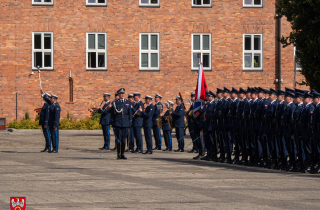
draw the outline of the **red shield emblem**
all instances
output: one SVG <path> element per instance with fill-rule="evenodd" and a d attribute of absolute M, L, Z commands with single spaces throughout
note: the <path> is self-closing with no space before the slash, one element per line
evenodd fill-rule
<path fill-rule="evenodd" d="M 25 210 L 26 202 L 26 198 L 24 197 L 10 197 L 10 204 L 11 210 Z"/>

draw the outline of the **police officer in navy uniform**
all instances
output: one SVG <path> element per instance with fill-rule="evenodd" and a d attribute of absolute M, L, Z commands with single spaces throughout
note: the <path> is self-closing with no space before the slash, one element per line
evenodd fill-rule
<path fill-rule="evenodd" d="M 152 103 L 152 97 L 148 95 L 145 96 L 145 101 L 146 107 L 145 111 L 143 111 L 141 106 L 139 109 L 140 113 L 142 114 L 143 120 L 143 125 L 144 133 L 146 144 L 147 149 L 145 153 L 142 154 L 151 154 L 153 153 L 152 146 L 152 135 L 151 130 L 153 126 L 152 119 L 155 109 L 153 104 Z"/>
<path fill-rule="evenodd" d="M 256 166 L 257 166 L 259 157 L 259 147 L 258 142 L 260 125 L 259 127 L 257 123 L 256 125 L 255 113 L 258 106 L 260 102 L 260 100 L 258 97 L 258 92 L 259 88 L 254 87 L 252 90 L 251 96 L 253 100 L 250 111 L 250 122 L 252 125 L 251 139 L 251 143 L 253 147 L 250 158 L 249 165 Z"/>
<path fill-rule="evenodd" d="M 312 129 L 310 128 L 313 114 L 315 108 L 314 104 L 312 100 L 313 96 L 310 93 L 306 92 L 304 94 L 303 104 L 304 102 L 304 107 L 301 113 L 299 121 L 301 132 L 301 136 L 303 148 L 302 147 L 303 154 L 307 159 L 304 165 L 307 166 L 307 167 L 302 167 L 302 171 L 303 173 L 306 169 L 308 170 L 308 166 L 310 166 L 310 163 L 314 156 L 314 152 L 316 148 L 312 145 L 311 144 L 310 139 L 312 135 Z M 311 151 L 313 151 L 313 154 L 311 154 Z M 307 154 L 306 156 L 304 155 Z"/>
<path fill-rule="evenodd" d="M 308 169 L 309 169 L 308 172 L 315 173 L 320 173 L 320 150 L 319 152 L 320 144 L 319 146 L 320 140 L 320 93 L 313 91 L 313 104 L 315 107 L 312 117 L 311 123 L 311 127 L 310 127 L 312 131 L 311 142 L 314 146 L 313 147 L 315 152 L 314 153 L 314 158 L 311 163 Z"/>
<path fill-rule="evenodd" d="M 159 127 L 158 126 L 157 119 L 161 118 L 160 117 L 160 113 L 161 113 L 163 109 L 163 105 L 161 103 L 162 96 L 157 93 L 156 92 L 155 99 L 155 103 L 154 107 L 155 109 L 154 114 L 152 119 L 153 125 L 153 131 L 155 142 L 155 148 L 152 150 L 161 150 L 161 131 Z"/>
<path fill-rule="evenodd" d="M 294 150 L 292 150 L 292 145 L 289 144 L 292 142 L 293 142 L 292 139 L 293 129 L 293 125 L 291 121 L 293 113 L 296 107 L 295 103 L 293 103 L 293 101 L 294 95 L 290 92 L 287 91 L 285 94 L 285 108 L 282 116 L 282 120 L 283 134 L 285 141 L 285 148 L 288 153 L 290 159 L 288 164 L 286 160 L 287 160 L 287 155 L 285 151 L 284 156 L 282 160 L 282 167 L 287 169 L 288 171 L 291 166 L 290 165 L 291 160 L 292 162 L 292 158 Z"/>
<path fill-rule="evenodd" d="M 172 129 L 169 124 L 170 112 L 169 108 L 170 109 L 172 108 L 174 104 L 173 102 L 168 100 L 169 101 L 165 102 L 166 107 L 168 107 L 168 109 L 162 117 L 161 115 L 162 121 L 162 127 L 164 139 L 165 141 L 166 149 L 162 151 L 172 151 L 172 139 L 171 135 L 172 133 Z"/>
<path fill-rule="evenodd" d="M 246 131 L 245 124 L 243 120 L 243 117 L 244 109 L 248 101 L 246 97 L 246 91 L 242 88 L 240 88 L 238 93 L 238 97 L 240 101 L 236 110 L 235 122 L 238 127 L 239 127 L 237 139 L 236 139 L 239 145 L 239 157 L 240 155 L 240 147 L 242 156 L 241 161 L 238 160 L 238 164 L 242 164 L 242 162 L 246 157 L 246 150 L 245 135 Z"/>
<path fill-rule="evenodd" d="M 50 97 L 51 104 L 49 107 L 49 120 L 48 124 L 50 128 L 51 134 L 52 143 L 53 149 L 48 153 L 58 153 L 59 141 L 59 128 L 60 124 L 59 122 L 60 118 L 60 114 L 61 110 L 59 103 L 57 102 L 58 96 L 56 95 L 51 94 L 51 99 Z"/>
<path fill-rule="evenodd" d="M 278 151 L 277 158 L 275 164 L 275 169 L 281 169 L 283 168 L 282 161 L 281 161 L 284 155 L 284 146 L 283 129 L 281 123 L 283 112 L 284 112 L 285 104 L 284 98 L 285 92 L 281 90 L 278 90 L 277 93 L 277 101 L 278 103 L 276 108 L 275 117 L 273 120 L 274 124 L 274 129 L 276 134 L 276 140 Z"/>
<path fill-rule="evenodd" d="M 174 111 L 172 107 L 171 110 L 171 114 L 173 118 L 173 126 L 175 127 L 177 140 L 178 142 L 178 150 L 175 150 L 175 152 L 184 152 L 184 125 L 185 127 L 184 118 L 185 114 L 184 109 L 184 107 L 179 96 L 176 96 L 176 102 L 177 106 L 175 110 Z"/>
<path fill-rule="evenodd" d="M 132 108 L 133 116 L 132 125 L 134 137 L 136 140 L 136 147 L 137 147 L 134 153 L 142 153 L 143 149 L 143 143 L 141 130 L 143 125 L 143 117 L 140 111 L 139 110 L 141 106 L 141 110 L 144 110 L 144 103 L 140 100 L 141 94 L 142 93 L 137 92 L 133 92 L 134 99 L 135 103 Z"/>
<path fill-rule="evenodd" d="M 132 114 L 131 105 L 129 101 L 125 99 L 125 90 L 126 89 L 122 88 L 117 91 L 119 96 L 118 100 L 114 102 L 113 107 L 114 114 L 113 125 L 114 125 L 117 138 L 116 146 L 117 150 L 117 159 L 127 159 L 124 155 L 124 154 L 128 132 L 128 128 L 130 127 L 130 122 L 132 118 Z"/>
<path fill-rule="evenodd" d="M 244 106 L 243 113 L 242 118 L 243 116 L 243 122 L 244 126 L 243 131 L 243 140 L 242 159 L 242 164 L 244 165 L 248 165 L 248 156 L 251 156 L 252 147 L 251 138 L 252 127 L 252 123 L 250 123 L 250 112 L 251 106 L 253 101 L 251 96 L 253 88 L 248 87 L 246 93 L 246 97 L 247 101 Z"/>
<path fill-rule="evenodd" d="M 304 107 L 303 101 L 304 93 L 304 92 L 297 89 L 295 89 L 295 96 L 294 100 L 296 105 L 296 110 L 295 108 L 292 118 L 293 128 L 294 138 L 296 147 L 296 156 L 295 161 L 293 161 L 291 166 L 290 171 L 300 171 L 302 166 L 303 160 L 305 160 L 305 157 L 304 152 L 302 147 L 301 130 L 299 123 L 300 116 Z"/>
<path fill-rule="evenodd" d="M 224 149 L 227 154 L 227 156 L 225 160 L 223 161 L 226 163 L 232 163 L 231 159 L 230 144 L 232 141 L 231 134 L 232 126 L 232 121 L 229 117 L 229 112 L 231 105 L 232 101 L 230 98 L 231 91 L 228 88 L 224 87 L 223 92 L 223 96 L 225 101 L 222 107 L 221 111 L 223 119 L 223 125 L 224 143 L 225 147 Z"/>
<path fill-rule="evenodd" d="M 195 141 L 196 137 L 194 127 L 195 120 L 193 116 L 193 110 L 195 99 L 195 93 L 193 92 L 191 92 L 191 105 L 189 109 L 186 113 L 188 125 L 189 133 L 190 134 L 193 145 L 193 147 L 190 152 L 189 150 L 188 153 L 198 153 L 198 145 L 196 139 Z"/>
<path fill-rule="evenodd" d="M 276 146 L 275 137 L 273 120 L 275 118 L 275 114 L 277 105 L 277 93 L 274 89 L 270 89 L 269 94 L 269 105 L 267 105 L 266 110 L 264 113 L 264 125 L 263 127 L 266 141 L 264 141 L 264 145 L 263 156 L 266 157 L 265 162 L 266 160 L 266 164 L 265 166 L 271 169 L 271 167 L 275 167 L 275 161 L 277 157 L 276 152 Z"/>
<path fill-rule="evenodd" d="M 240 102 L 238 98 L 238 90 L 234 88 L 232 88 L 231 93 L 231 101 L 230 108 L 228 114 L 229 123 L 231 123 L 230 132 L 231 130 L 231 138 L 228 143 L 230 144 L 227 146 L 229 150 L 228 152 L 230 155 L 231 156 L 233 149 L 233 145 L 235 146 L 234 149 L 235 149 L 234 152 L 235 156 L 233 161 L 232 162 L 233 164 L 237 164 L 239 161 L 239 153 L 240 153 L 239 149 L 238 138 L 240 126 L 237 120 L 236 121 L 237 109 Z"/>
<path fill-rule="evenodd" d="M 112 94 L 107 93 L 103 93 L 103 99 L 105 102 L 104 106 L 102 107 L 103 108 L 99 107 L 97 112 L 101 114 L 100 121 L 100 125 L 101 123 L 104 139 L 104 144 L 102 148 L 98 148 L 101 150 L 110 150 L 110 125 L 111 113 L 111 109 L 110 96 Z"/>
<path fill-rule="evenodd" d="M 217 130 L 216 130 L 218 142 L 219 142 L 219 152 L 220 154 L 218 159 L 216 159 L 216 162 L 224 162 L 225 158 L 225 149 L 224 151 L 225 146 L 224 139 L 224 135 L 223 131 L 224 131 L 223 125 L 222 108 L 225 101 L 223 97 L 223 90 L 217 88 L 216 97 L 217 95 L 218 100 L 215 111 L 215 119 L 216 126 L 215 126 Z"/>
<path fill-rule="evenodd" d="M 129 144 L 127 152 L 128 151 L 132 153 L 134 152 L 134 136 L 133 129 L 132 125 L 133 121 L 132 119 L 130 123 L 129 133 L 127 141 L 128 141 L 127 144 Z M 128 94 L 128 99 L 131 105 L 132 110 L 135 105 L 134 98 L 133 94 Z"/>
<path fill-rule="evenodd" d="M 213 120 L 215 107 L 216 105 L 214 100 L 216 96 L 213 92 L 210 91 L 205 94 L 208 98 L 208 100 L 205 105 L 205 108 L 200 111 L 201 114 L 204 114 L 205 118 L 204 125 L 204 133 L 205 147 L 207 151 L 207 155 L 204 157 L 200 159 L 203 160 L 212 160 L 217 158 L 217 153 L 216 149 L 215 138 L 213 135 Z"/>
<path fill-rule="evenodd" d="M 112 108 L 111 113 L 111 120 L 110 118 L 111 122 L 110 123 L 112 126 L 115 138 L 115 146 L 112 150 L 111 148 L 111 151 L 115 151 L 117 150 L 116 146 L 117 142 L 117 136 L 114 128 L 115 128 L 113 124 L 113 120 L 115 116 L 114 117 L 115 113 L 114 115 L 115 111 L 113 110 L 113 106 Z M 115 98 L 112 102 L 112 104 L 119 99 L 119 97 L 118 92 L 115 92 Z"/>
<path fill-rule="evenodd" d="M 49 109 L 50 103 L 49 94 L 45 92 L 46 93 L 42 93 L 42 89 L 41 91 L 42 97 L 44 101 L 45 101 L 40 113 L 39 125 L 41 125 L 45 139 L 46 144 L 45 149 L 40 152 L 47 152 L 51 150 L 51 135 L 48 124 L 49 118 Z"/>

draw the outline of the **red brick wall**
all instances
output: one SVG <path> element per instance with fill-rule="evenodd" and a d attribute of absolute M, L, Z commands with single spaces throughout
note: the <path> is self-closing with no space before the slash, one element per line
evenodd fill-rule
<path fill-rule="evenodd" d="M 58 95 L 64 118 L 69 110 L 71 117 L 83 118 L 87 116 L 88 108 L 96 106 L 101 102 L 103 92 L 108 92 L 112 94 L 122 86 L 129 92 L 139 91 L 143 94 L 153 95 L 157 92 L 164 96 L 163 100 L 172 99 L 180 91 L 186 99 L 196 86 L 197 73 L 191 70 L 191 33 L 212 33 L 212 71 L 206 71 L 205 74 L 209 89 L 215 91 L 217 87 L 235 87 L 260 86 L 266 88 L 276 88 L 275 80 L 278 72 L 277 57 L 277 25 L 274 17 L 275 9 L 274 0 L 263 2 L 263 8 L 243 8 L 242 0 L 226 1 L 213 1 L 212 8 L 191 8 L 191 0 L 161 0 L 159 8 L 151 8 L 139 7 L 138 0 L 117 1 L 108 0 L 108 7 L 86 7 L 85 0 L 55 0 L 54 6 L 31 6 L 31 0 L 18 1 L 0 0 L 0 26 L 1 30 L 0 43 L 1 56 L 0 61 L 0 117 L 6 117 L 9 123 L 15 118 L 15 93 L 18 92 L 18 118 L 21 119 L 27 110 L 33 118 L 33 110 L 42 106 L 39 90 L 38 73 L 30 77 L 32 54 L 32 31 L 54 31 L 54 71 L 41 71 L 43 90 Z M 108 32 L 108 71 L 86 71 L 86 32 Z M 160 32 L 160 71 L 139 71 L 139 32 Z M 263 71 L 242 71 L 242 61 L 243 33 L 263 33 Z M 293 87 L 293 46 L 282 50 L 282 73 L 284 81 L 283 86 Z M 67 103 L 69 99 L 68 91 L 69 87 L 68 79 L 70 70 L 74 81 L 74 103 Z M 287 34 L 291 27 L 283 20 L 282 30 Z"/>

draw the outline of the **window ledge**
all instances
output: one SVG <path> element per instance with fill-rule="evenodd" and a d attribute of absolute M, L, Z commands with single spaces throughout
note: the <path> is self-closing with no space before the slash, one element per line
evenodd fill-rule
<path fill-rule="evenodd" d="M 107 7 L 107 4 L 86 4 L 87 7 Z"/>
<path fill-rule="evenodd" d="M 199 67 L 198 69 L 191 69 L 191 71 L 199 71 Z M 212 69 L 202 69 L 205 71 L 212 71 Z"/>
<path fill-rule="evenodd" d="M 203 5 L 192 5 L 192 8 L 212 8 L 212 5 L 207 5 L 209 6 Z"/>
<path fill-rule="evenodd" d="M 44 69 L 40 68 L 40 71 L 54 71 L 54 69 Z M 38 71 L 38 69 L 36 68 L 32 68 L 32 71 Z"/>
<path fill-rule="evenodd" d="M 243 69 L 243 71 L 263 71 L 263 69 Z"/>
<path fill-rule="evenodd" d="M 67 104 L 74 104 L 76 102 L 64 102 Z"/>
<path fill-rule="evenodd" d="M 53 2 L 52 4 L 42 4 L 44 3 L 41 4 L 37 3 L 33 3 L 32 6 L 54 6 Z"/>
<path fill-rule="evenodd" d="M 88 71 L 106 71 L 109 69 L 105 68 L 107 69 L 102 69 L 90 68 L 85 69 Z"/>
<path fill-rule="evenodd" d="M 251 5 L 249 6 L 245 6 L 244 4 L 243 8 L 262 8 L 263 6 L 262 5 L 256 6 Z"/>
<path fill-rule="evenodd" d="M 160 8 L 160 5 L 141 5 L 140 3 L 139 7 L 149 7 L 156 8 Z"/>
<path fill-rule="evenodd" d="M 160 71 L 160 69 L 139 69 L 139 71 Z"/>

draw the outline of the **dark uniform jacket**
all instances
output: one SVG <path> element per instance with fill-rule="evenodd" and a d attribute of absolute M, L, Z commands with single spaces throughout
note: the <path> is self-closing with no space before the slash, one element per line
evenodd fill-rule
<path fill-rule="evenodd" d="M 222 106 L 221 110 L 224 122 L 223 125 L 224 128 L 232 128 L 232 122 L 228 117 L 229 111 L 231 106 L 232 100 L 229 98 L 223 100 L 225 100 L 225 101 Z"/>
<path fill-rule="evenodd" d="M 205 115 L 205 119 L 204 130 L 207 131 L 212 131 L 213 129 L 213 124 L 214 112 L 216 105 L 216 104 L 214 100 L 210 102 L 207 102 L 205 106 L 206 107 L 205 110 L 206 108 Z"/>
<path fill-rule="evenodd" d="M 264 115 L 264 133 L 274 133 L 274 122 L 273 124 L 272 119 L 274 119 L 276 111 L 277 105 L 277 100 L 275 100 L 268 105 Z"/>
<path fill-rule="evenodd" d="M 218 127 L 221 131 L 223 129 L 223 125 L 222 110 L 223 105 L 225 101 L 224 98 L 220 98 L 222 99 L 219 99 L 218 104 L 217 102 L 215 113 L 214 111 L 215 115 L 216 119 L 217 119 L 216 124 L 217 122 L 217 129 Z"/>
<path fill-rule="evenodd" d="M 192 104 L 189 109 L 187 113 L 187 119 L 189 131 L 190 133 L 193 129 L 194 131 L 194 119 L 192 111 L 193 109 L 193 104 Z M 189 115 L 189 114 L 191 110 L 191 115 Z"/>
<path fill-rule="evenodd" d="M 293 133 L 293 125 L 291 121 L 294 111 L 296 107 L 297 106 L 293 103 L 289 103 L 291 104 L 286 104 L 285 107 L 282 117 L 282 123 L 283 131 L 283 135 L 292 135 Z"/>
<path fill-rule="evenodd" d="M 230 106 L 229 114 L 228 114 L 230 119 L 228 120 L 230 120 L 232 124 L 232 128 L 235 129 L 240 129 L 240 126 L 239 121 L 238 123 L 236 119 L 237 113 L 237 109 L 240 102 L 238 98 L 237 98 L 233 100 L 232 101 L 232 102 Z"/>
<path fill-rule="evenodd" d="M 119 99 L 113 103 L 116 105 L 113 107 L 114 115 L 113 122 L 113 126 L 123 128 L 129 128 L 130 126 L 130 122 L 132 118 L 132 113 L 131 104 L 128 100 L 124 99 Z"/>
<path fill-rule="evenodd" d="M 162 106 L 161 102 L 157 102 L 156 104 L 155 102 L 154 109 L 155 109 L 154 114 L 152 118 L 153 126 L 157 126 L 158 125 L 157 120 L 159 117 L 160 119 L 160 113 L 163 108 L 163 104 Z M 158 109 L 157 104 L 159 106 L 160 104 L 161 108 L 162 109 Z"/>
<path fill-rule="evenodd" d="M 184 116 L 185 114 L 183 104 L 181 104 L 177 106 L 175 110 L 172 109 L 174 108 L 171 108 L 173 120 L 173 126 L 177 128 L 183 128 L 185 125 L 184 120 Z"/>
<path fill-rule="evenodd" d="M 254 129 L 256 130 L 260 130 L 263 125 L 262 122 L 263 124 L 263 116 L 265 115 L 267 108 L 270 103 L 268 99 L 264 98 L 260 100 L 256 108 L 255 113 Z"/>
<path fill-rule="evenodd" d="M 101 125 L 110 125 L 111 112 L 111 108 L 109 108 L 109 111 L 107 107 L 110 105 L 110 101 L 108 101 L 108 103 L 107 101 L 103 107 L 98 109 L 98 113 L 102 114 L 101 115 L 100 122 Z"/>
<path fill-rule="evenodd" d="M 252 125 L 252 129 L 254 130 L 258 130 L 260 126 L 256 126 L 255 123 L 255 113 L 258 106 L 260 102 L 260 99 L 256 98 L 258 99 L 253 100 L 252 105 L 251 103 L 250 116 L 250 121 Z"/>
<path fill-rule="evenodd" d="M 315 107 L 313 103 L 309 103 L 311 104 L 307 104 L 303 110 L 302 110 L 300 118 L 300 124 L 301 128 L 302 128 L 306 127 L 310 125 L 312 116 L 315 109 Z"/>
<path fill-rule="evenodd" d="M 320 103 L 316 105 L 314 110 L 311 122 L 311 125 L 315 128 L 313 129 L 319 130 L 320 128 L 317 126 L 320 126 Z"/>
<path fill-rule="evenodd" d="M 252 123 L 248 123 L 251 121 L 249 121 L 251 106 L 253 102 L 253 100 L 251 99 L 246 101 L 248 102 L 245 105 L 243 112 L 243 117 L 245 121 L 245 125 L 247 130 L 252 130 Z"/>
<path fill-rule="evenodd" d="M 49 114 L 49 106 L 50 106 L 48 102 L 45 102 L 41 110 L 40 114 L 39 125 L 48 126 Z"/>
<path fill-rule="evenodd" d="M 58 102 L 56 102 L 52 104 L 49 107 L 49 126 L 56 126 L 56 127 L 60 126 L 59 119 L 60 121 L 60 115 L 61 109 Z"/>
<path fill-rule="evenodd" d="M 143 125 L 143 119 L 142 115 L 138 110 L 140 106 L 143 111 L 144 109 L 144 104 L 140 99 L 138 102 L 133 105 L 132 112 L 134 116 L 133 115 L 132 126 L 135 127 L 142 127 Z"/>
<path fill-rule="evenodd" d="M 152 118 L 154 114 L 155 108 L 154 110 L 154 106 L 151 102 L 148 106 L 147 104 L 146 110 L 143 112 L 141 112 L 141 113 L 143 117 L 143 127 L 148 128 L 146 127 L 151 127 L 153 126 L 152 119 Z"/>
<path fill-rule="evenodd" d="M 162 130 L 165 130 L 163 131 L 168 130 L 172 130 L 169 125 L 169 123 L 166 119 L 166 117 L 169 117 L 169 111 L 168 109 L 162 117 L 161 116 L 162 120 Z"/>

